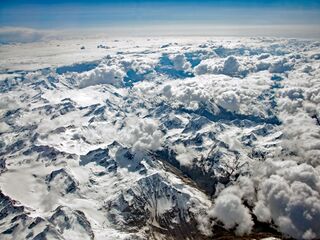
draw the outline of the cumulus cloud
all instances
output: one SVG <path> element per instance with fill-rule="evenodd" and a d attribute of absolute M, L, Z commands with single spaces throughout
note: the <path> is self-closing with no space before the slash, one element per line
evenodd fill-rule
<path fill-rule="evenodd" d="M 139 57 L 141 58 L 123 58 L 125 59 L 120 58 L 119 60 L 114 62 L 114 64 L 116 64 L 120 66 L 126 71 L 133 70 L 136 74 L 141 75 L 149 73 L 154 71 L 154 68 L 157 62 L 156 60 L 147 58 L 143 58 Z"/>
<path fill-rule="evenodd" d="M 269 69 L 271 64 L 268 62 L 263 61 L 259 61 L 255 66 L 255 71 L 262 71 L 267 70 Z"/>
<path fill-rule="evenodd" d="M 67 71 L 63 72 L 61 77 L 72 80 L 75 79 L 81 89 L 92 85 L 105 84 L 109 84 L 113 85 L 117 87 L 132 85 L 134 83 L 139 82 L 143 80 L 153 80 L 154 74 L 154 67 L 157 62 L 153 59 L 138 57 L 135 58 L 131 57 L 124 57 L 121 55 L 112 56 L 108 55 L 103 59 L 102 59 L 99 65 L 92 69 L 78 73 L 71 71 Z"/>
<path fill-rule="evenodd" d="M 190 62 L 187 61 L 186 57 L 182 54 L 179 54 L 175 55 L 170 57 L 170 58 L 173 64 L 175 69 L 177 70 L 181 70 L 186 71 L 191 70 L 191 66 Z"/>
<path fill-rule="evenodd" d="M 202 75 L 207 73 L 208 72 L 209 72 L 208 68 L 208 64 L 205 64 L 203 60 L 201 63 L 194 68 L 194 71 L 196 75 Z"/>
<path fill-rule="evenodd" d="M 125 77 L 125 72 L 120 68 L 116 66 L 109 66 L 102 64 L 95 68 L 95 69 L 75 75 L 79 82 L 79 87 L 82 88 L 94 85 L 103 84 L 111 84 L 115 86 L 121 86 L 123 82 L 122 83 L 124 75 Z"/>
<path fill-rule="evenodd" d="M 180 102 L 184 104 L 187 108 L 195 109 L 199 107 L 199 105 L 201 102 L 203 103 L 207 102 L 209 97 L 207 93 L 203 90 L 205 89 L 198 88 L 194 88 L 191 86 L 186 86 L 182 89 L 180 88 L 181 91 L 176 91 L 176 99 Z"/>
<path fill-rule="evenodd" d="M 306 99 L 314 103 L 319 104 L 320 104 L 320 87 L 319 89 L 320 83 L 317 84 L 314 84 L 314 87 L 311 88 L 306 90 Z"/>
<path fill-rule="evenodd" d="M 235 92 L 231 91 L 225 91 L 227 92 L 223 92 L 220 96 L 217 97 L 217 104 L 223 108 L 229 111 L 234 112 L 239 110 L 239 106 L 240 102 L 238 95 Z"/>
<path fill-rule="evenodd" d="M 295 238 L 301 239 L 320 238 L 320 224 L 318 220 L 320 219 L 320 179 L 319 170 L 314 168 L 306 163 L 298 165 L 296 162 L 288 160 L 284 161 L 276 161 L 269 159 L 264 164 L 265 174 L 260 174 L 255 177 L 260 179 L 259 190 L 257 195 L 258 200 L 255 204 L 254 213 L 260 221 L 265 222 L 273 221 L 283 233 Z"/>
<path fill-rule="evenodd" d="M 236 74 L 237 72 L 238 74 L 239 68 L 239 64 L 236 58 L 232 56 L 229 56 L 225 61 L 224 63 L 222 72 L 226 75 L 230 75 L 231 76 Z"/>
<path fill-rule="evenodd" d="M 128 119 L 127 124 L 127 128 L 125 129 L 125 133 L 123 133 L 125 137 L 125 141 L 132 146 L 134 151 L 141 150 L 156 150 L 160 148 L 161 147 L 163 134 L 159 129 L 157 121 L 152 119 L 144 119 L 140 120 L 134 119 Z"/>
<path fill-rule="evenodd" d="M 255 69 L 255 65 L 242 59 L 242 62 L 238 62 L 240 61 L 235 57 L 233 56 L 229 56 L 226 58 L 216 58 L 206 59 L 202 61 L 201 62 L 201 63 L 194 68 L 194 71 L 196 75 L 210 74 L 222 74 L 233 77 L 234 76 L 242 76 L 246 74 L 247 72 L 252 71 Z"/>
<path fill-rule="evenodd" d="M 181 165 L 186 166 L 191 166 L 193 161 L 196 157 L 195 153 L 189 148 L 185 147 L 183 144 L 179 144 L 174 147 L 176 154 L 177 154 L 176 159 L 177 160 L 179 161 Z"/>
<path fill-rule="evenodd" d="M 260 73 L 256 73 L 249 78 L 233 78 L 223 75 L 203 75 L 183 80 L 169 81 L 161 86 L 160 94 L 164 96 L 163 100 L 173 107 L 178 108 L 182 107 L 187 109 L 194 110 L 204 107 L 211 110 L 215 114 L 219 114 L 219 106 L 231 112 L 235 112 L 245 114 L 264 117 L 268 114 L 268 106 L 262 101 L 255 101 L 262 91 L 270 87 L 271 81 L 266 80 L 265 74 L 270 74 L 267 72 L 262 72 Z M 152 89 L 149 88 L 148 95 L 154 94 L 158 95 L 159 91 L 154 88 Z M 136 85 L 137 89 L 143 88 L 145 84 Z M 251 84 L 249 90 L 247 84 Z"/>
<path fill-rule="evenodd" d="M 199 65 L 197 65 L 194 69 L 194 71 L 196 75 L 211 74 L 219 74 L 222 72 L 224 60 L 220 58 L 213 58 L 211 59 L 206 59 L 201 61 Z"/>
<path fill-rule="evenodd" d="M 254 225 L 249 209 L 243 205 L 241 198 L 236 193 L 235 195 L 232 191 L 224 190 L 219 195 L 215 200 L 214 206 L 210 212 L 210 216 L 216 218 L 223 223 L 226 229 L 230 229 L 235 228 L 235 233 L 238 235 L 242 235 L 250 233 L 253 226 Z"/>
<path fill-rule="evenodd" d="M 282 58 L 284 59 L 281 59 L 277 61 L 272 63 L 269 69 L 270 72 L 273 73 L 283 73 L 292 69 L 293 68 L 293 64 L 289 62 L 286 58 Z"/>
<path fill-rule="evenodd" d="M 320 134 L 317 123 L 316 119 L 312 118 L 307 114 L 301 111 L 293 115 L 283 114 L 282 119 L 284 123 L 282 130 L 283 132 L 283 138 L 281 144 L 283 148 L 284 153 L 292 156 L 291 158 L 301 163 L 305 162 L 315 167 L 319 165 L 320 161 L 319 157 L 320 151 Z M 299 104 L 295 104 L 297 110 L 298 106 L 299 108 Z M 285 107 L 288 108 L 288 106 Z"/>
<path fill-rule="evenodd" d="M 212 209 L 208 215 L 222 222 L 227 229 L 234 229 L 238 235 L 250 233 L 253 226 L 251 213 L 255 215 L 260 222 L 273 223 L 283 233 L 291 237 L 298 239 L 312 239 L 319 238 L 320 234 L 320 224 L 318 220 L 320 217 L 320 180 L 319 169 L 313 167 L 305 163 L 299 165 L 297 162 L 288 160 L 282 161 L 269 159 L 264 162 L 261 162 L 252 169 L 253 177 L 241 177 L 232 185 L 219 191 L 219 189 Z M 252 213 L 244 204 L 244 202 L 253 207 Z"/>
<path fill-rule="evenodd" d="M 214 202 L 214 206 L 209 216 L 213 217 L 222 222 L 227 229 L 235 228 L 237 234 L 242 235 L 251 231 L 253 224 L 251 215 L 254 214 L 259 221 L 275 225 L 279 231 L 291 237 L 298 239 L 316 239 L 320 237 L 320 224 L 318 220 L 320 217 L 320 179 L 319 168 L 310 165 L 306 163 L 299 164 L 295 161 L 289 160 L 281 160 L 276 158 L 266 160 L 250 166 L 252 176 L 244 176 L 240 177 L 230 186 L 226 188 L 218 188 L 217 197 Z M 244 202 L 252 207 L 252 213 L 244 204 Z"/>
<path fill-rule="evenodd" d="M 271 214 L 270 209 L 266 206 L 265 206 L 263 202 L 260 201 L 256 203 L 253 212 L 259 221 L 263 222 L 270 223 L 272 218 L 271 219 Z"/>

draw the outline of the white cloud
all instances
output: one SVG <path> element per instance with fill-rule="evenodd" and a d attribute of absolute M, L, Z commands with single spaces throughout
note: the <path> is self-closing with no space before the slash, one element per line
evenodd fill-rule
<path fill-rule="evenodd" d="M 128 144 L 132 146 L 135 151 L 142 150 L 156 150 L 161 147 L 163 134 L 158 128 L 158 121 L 151 119 L 143 119 L 139 120 L 135 118 L 131 118 L 133 119 L 128 119 L 126 123 L 127 125 L 123 133 L 124 141 Z"/>
<path fill-rule="evenodd" d="M 206 59 L 201 61 L 199 65 L 197 65 L 194 69 L 194 71 L 196 75 L 210 74 L 222 74 L 233 77 L 236 76 L 240 76 L 244 75 L 248 72 L 252 72 L 256 70 L 257 68 L 261 68 L 261 66 L 257 67 L 256 68 L 256 63 L 252 62 L 252 60 L 245 58 L 237 58 L 233 56 L 228 56 L 230 57 L 224 58 L 226 59 L 217 57 Z"/>
<path fill-rule="evenodd" d="M 186 57 L 182 54 L 178 54 L 176 55 L 170 57 L 170 58 L 173 63 L 175 69 L 179 71 L 180 70 L 187 71 L 191 70 L 191 64 L 187 61 Z"/>
<path fill-rule="evenodd" d="M 115 86 L 121 86 L 123 82 L 123 78 L 125 74 L 122 69 L 116 66 L 99 65 L 99 66 L 92 70 L 78 74 L 76 74 L 76 78 L 78 79 L 79 83 L 79 87 L 82 88 L 94 85 L 103 84 L 111 84 Z"/>
<path fill-rule="evenodd" d="M 260 221 L 268 222 L 272 219 L 275 224 L 279 227 L 280 231 L 289 235 L 294 238 L 305 239 L 312 235 L 318 237 L 320 236 L 320 228 L 318 219 L 320 218 L 320 176 L 318 170 L 307 164 L 298 165 L 295 161 L 277 161 L 267 160 L 265 164 L 265 175 L 260 173 L 255 177 L 260 179 L 259 184 L 258 200 L 255 206 L 254 213 Z"/>
<path fill-rule="evenodd" d="M 218 105 L 227 110 L 233 112 L 235 112 L 239 110 L 240 102 L 238 95 L 233 91 L 228 91 L 224 92 L 220 95 L 217 97 L 217 101 L 216 101 Z"/>
<path fill-rule="evenodd" d="M 271 214 L 269 208 L 264 205 L 264 203 L 259 201 L 259 202 L 256 203 L 253 212 L 259 221 L 263 222 L 267 222 L 267 223 L 271 222 Z"/>
<path fill-rule="evenodd" d="M 214 58 L 206 59 L 201 61 L 199 65 L 197 65 L 194 69 L 194 71 L 196 75 L 211 74 L 218 74 L 222 72 L 224 62 L 223 59 L 216 57 Z"/>
<path fill-rule="evenodd" d="M 190 148 L 186 147 L 182 144 L 177 144 L 179 145 L 174 146 L 175 151 L 177 155 L 176 158 L 176 160 L 178 160 L 180 164 L 184 166 L 188 166 L 192 165 L 192 162 L 196 157 L 195 153 Z"/>
<path fill-rule="evenodd" d="M 29 28 L 21 28 L 7 27 L 4 27 L 0 28 L 0 43 L 24 43 L 35 42 L 44 40 L 48 38 L 49 33 L 50 32 L 46 31 L 37 30 Z"/>
<path fill-rule="evenodd" d="M 232 56 L 231 56 L 227 58 L 224 63 L 223 68 L 222 70 L 223 74 L 227 75 L 232 76 L 238 73 L 239 69 L 239 65 L 240 66 L 236 58 Z"/>
<path fill-rule="evenodd" d="M 185 85 L 187 86 L 181 87 L 183 88 L 179 87 L 178 89 L 175 89 L 175 94 L 174 94 L 177 100 L 186 106 L 187 108 L 196 109 L 198 108 L 200 103 L 202 102 L 204 103 L 208 101 L 208 94 L 201 88 L 194 88 L 191 86 Z"/>
<path fill-rule="evenodd" d="M 293 65 L 293 64 L 289 62 L 286 58 L 282 58 L 284 59 L 281 59 L 277 61 L 272 63 L 269 69 L 270 72 L 273 73 L 283 73 L 292 69 Z"/>
<path fill-rule="evenodd" d="M 228 191 L 224 190 L 219 195 L 215 200 L 214 206 L 210 213 L 212 217 L 216 218 L 223 223 L 226 229 L 231 229 L 236 227 L 235 233 L 238 235 L 242 235 L 250 233 L 254 223 L 253 222 L 250 213 L 249 209 L 242 204 L 241 197 Z"/>

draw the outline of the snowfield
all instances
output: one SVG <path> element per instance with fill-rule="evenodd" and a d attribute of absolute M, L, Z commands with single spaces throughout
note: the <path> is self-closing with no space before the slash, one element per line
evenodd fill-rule
<path fill-rule="evenodd" d="M 220 237 L 231 239 L 248 235 L 256 239 L 294 238 L 299 239 L 320 239 L 320 42 L 312 40 L 265 38 L 223 38 L 183 37 L 135 38 L 123 39 L 101 39 L 55 40 L 43 42 L 0 45 L 0 239 L 98 239 L 214 239 Z"/>

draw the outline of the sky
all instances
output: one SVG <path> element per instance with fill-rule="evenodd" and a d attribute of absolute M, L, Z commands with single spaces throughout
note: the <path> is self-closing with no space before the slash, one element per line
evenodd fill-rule
<path fill-rule="evenodd" d="M 283 32 L 283 28 L 287 32 L 296 32 L 304 35 L 307 30 L 308 34 L 316 32 L 320 25 L 320 0 L 262 0 L 258 1 L 250 0 L 246 1 L 216 0 L 205 0 L 201 1 L 191 0 L 178 1 L 172 0 L 153 1 L 149 0 L 122 0 L 104 1 L 100 0 L 92 1 L 85 0 L 73 1 L 49 0 L 45 1 L 37 0 L 26 1 L 18 0 L 2 0 L 0 4 L 0 27 L 28 28 L 44 30 L 59 30 L 63 29 L 76 30 L 111 29 L 125 29 L 129 34 L 137 31 L 152 32 L 172 32 L 181 31 L 187 35 L 189 27 L 194 32 L 201 34 L 213 32 L 224 34 L 220 29 L 251 29 L 255 27 L 257 32 L 261 28 Z"/>

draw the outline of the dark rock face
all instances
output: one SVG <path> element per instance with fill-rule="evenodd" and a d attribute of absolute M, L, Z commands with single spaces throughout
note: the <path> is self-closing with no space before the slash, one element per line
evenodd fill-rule
<path fill-rule="evenodd" d="M 12 236 L 14 236 L 19 233 L 22 229 L 29 225 L 32 220 L 33 219 L 27 215 L 29 214 L 27 211 L 24 206 L 22 206 L 16 201 L 5 195 L 0 191 L 0 239 L 12 239 Z M 28 231 L 25 232 L 21 234 L 27 234 Z M 33 227 L 29 228 L 30 229 Z"/>
<path fill-rule="evenodd" d="M 0 239 L 12 239 L 12 236 L 19 236 L 19 239 L 29 239 L 40 240 L 51 239 L 66 240 L 64 233 L 65 230 L 75 228 L 81 229 L 83 238 L 87 237 L 93 240 L 95 237 L 90 223 L 83 212 L 80 210 L 73 210 L 67 207 L 60 206 L 54 210 L 53 214 L 47 219 L 39 217 L 31 217 L 29 213 L 24 206 L 22 206 L 17 202 L 5 195 L 0 190 Z"/>
<path fill-rule="evenodd" d="M 89 163 L 93 162 L 100 166 L 105 167 L 107 173 L 108 172 L 116 172 L 117 170 L 118 165 L 116 161 L 109 156 L 109 149 L 104 149 L 98 148 L 100 149 L 96 149 L 89 152 L 85 155 L 80 156 L 80 165 L 86 165 Z"/>
<path fill-rule="evenodd" d="M 80 163 L 81 165 L 85 165 L 91 162 L 95 162 L 99 165 L 105 166 L 110 158 L 108 149 L 104 149 L 98 148 L 100 149 L 96 149 L 89 152 L 85 155 L 82 155 L 80 158 Z"/>
<path fill-rule="evenodd" d="M 0 157 L 0 174 L 5 171 L 6 171 L 6 164 L 5 159 Z"/>
<path fill-rule="evenodd" d="M 62 168 L 63 169 L 56 170 L 52 172 L 50 173 L 52 174 L 47 175 L 46 180 L 49 190 L 52 186 L 57 187 L 58 187 L 62 190 L 63 188 L 63 190 L 62 194 L 66 194 L 75 192 L 77 189 L 78 184 L 76 180 L 64 169 Z"/>
<path fill-rule="evenodd" d="M 140 180 L 139 180 L 134 187 L 129 189 L 121 194 L 113 201 L 107 203 L 106 206 L 109 212 L 108 217 L 111 221 L 121 229 L 126 229 L 133 232 L 137 231 L 143 226 L 148 225 L 154 231 L 159 231 L 166 235 L 175 239 L 183 239 L 191 236 L 195 233 L 201 235 L 197 229 L 193 214 L 189 210 L 190 206 L 189 201 L 189 196 L 170 185 L 158 174 L 154 174 Z M 115 213 L 120 214 L 122 220 L 120 222 L 118 217 Z"/>
<path fill-rule="evenodd" d="M 74 227 L 75 226 L 80 226 L 82 229 L 84 234 L 90 237 L 90 239 L 94 239 L 94 234 L 92 230 L 90 222 L 87 219 L 85 215 L 82 211 L 78 210 L 73 210 L 66 207 L 60 206 L 54 211 L 54 214 L 48 219 L 50 223 L 51 223 L 57 228 L 59 232 L 63 233 L 66 230 Z"/>
<path fill-rule="evenodd" d="M 17 202 L 13 200 L 9 197 L 5 195 L 0 191 L 0 220 L 2 220 L 8 216 L 20 214 L 24 212 L 24 207 L 22 206 L 16 206 L 17 204 Z"/>

